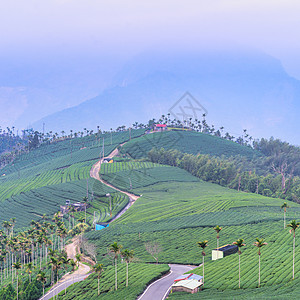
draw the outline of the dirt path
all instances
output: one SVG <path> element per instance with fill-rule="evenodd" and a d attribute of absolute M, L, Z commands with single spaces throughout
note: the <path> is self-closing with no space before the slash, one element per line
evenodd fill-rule
<path fill-rule="evenodd" d="M 58 283 L 53 286 L 45 295 L 45 296 L 40 298 L 40 300 L 47 300 L 52 298 L 52 297 L 76 282 L 81 281 L 87 278 L 90 274 L 91 268 L 87 265 L 80 262 L 79 267 L 76 271 L 71 274 L 69 273 L 65 274 L 59 281 Z M 102 163 L 105 158 L 112 158 L 119 154 L 118 148 L 116 148 L 106 157 L 102 159 L 92 166 L 90 173 L 90 177 L 91 177 L 112 188 L 128 196 L 130 201 L 127 206 L 114 217 L 110 222 L 111 222 L 120 217 L 140 196 L 138 196 L 128 192 L 120 190 L 109 183 L 104 181 L 99 174 Z M 65 249 L 68 258 L 76 260 L 75 256 L 79 251 L 79 237 L 72 238 L 72 243 L 67 245 Z M 83 260 L 92 263 L 92 261 L 87 257 L 83 256 Z M 122 147 L 125 143 L 118 145 Z"/>
<path fill-rule="evenodd" d="M 107 158 L 112 158 L 116 156 L 119 152 L 118 148 L 117 148 L 111 152 L 107 157 L 103 158 L 95 164 L 92 167 L 90 171 L 90 177 L 91 177 L 112 188 L 128 196 L 130 200 L 129 203 L 130 204 L 129 207 L 125 207 L 118 215 L 118 217 L 119 217 L 140 197 L 134 194 L 124 191 L 123 191 L 109 183 L 105 181 L 100 177 L 100 173 L 101 165 L 102 164 L 104 159 Z M 120 144 L 120 146 L 122 146 L 126 143 L 122 143 L 124 144 Z M 116 219 L 115 217 L 112 221 Z"/>
<path fill-rule="evenodd" d="M 77 270 L 76 270 L 72 273 L 68 273 L 63 276 L 59 281 L 59 282 L 52 286 L 50 290 L 43 296 L 45 297 L 41 297 L 40 300 L 47 300 L 53 298 L 54 295 L 56 295 L 67 288 L 68 287 L 76 282 L 82 281 L 83 280 L 87 278 L 90 274 L 91 268 L 87 265 L 80 262 L 79 261 L 79 266 Z M 76 237 L 72 239 L 72 243 L 65 246 L 65 250 L 69 259 L 73 259 L 76 261 L 75 255 L 79 252 L 78 249 L 79 237 Z"/>

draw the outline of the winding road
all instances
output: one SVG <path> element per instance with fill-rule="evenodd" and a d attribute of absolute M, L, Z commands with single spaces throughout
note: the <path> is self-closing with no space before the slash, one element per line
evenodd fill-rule
<path fill-rule="evenodd" d="M 59 281 L 58 283 L 53 286 L 52 287 L 44 296 L 39 299 L 41 300 L 48 300 L 52 298 L 59 293 L 64 290 L 68 287 L 76 282 L 82 281 L 83 280 L 89 276 L 90 268 L 89 266 L 84 264 L 80 262 L 79 264 L 79 268 L 73 273 L 68 273 L 63 276 Z M 76 250 L 78 247 L 78 236 L 77 238 L 73 238 L 72 243 L 66 246 L 65 249 L 67 253 L 68 258 L 70 259 L 74 259 L 75 261 L 75 256 L 77 252 Z"/>
<path fill-rule="evenodd" d="M 82 281 L 87 278 L 90 274 L 91 268 L 87 265 L 80 262 L 79 267 L 73 274 L 68 273 L 63 276 L 59 281 L 59 282 L 52 286 L 50 290 L 42 297 L 41 296 L 40 300 L 48 300 L 52 298 L 56 295 L 64 290 L 68 287 L 76 282 Z M 101 179 L 100 175 L 100 171 L 101 165 L 105 158 L 112 158 L 117 155 L 118 155 L 119 151 L 117 147 L 116 149 L 111 152 L 107 157 L 103 158 L 95 164 L 92 167 L 90 171 L 90 177 L 91 177 L 112 188 L 128 196 L 129 198 L 129 202 L 126 207 L 117 214 L 114 218 L 110 220 L 110 223 L 118 218 L 127 211 L 130 206 L 140 197 L 131 193 L 126 192 L 119 189 Z M 69 259 L 74 259 L 75 261 L 75 256 L 77 252 L 78 244 L 78 239 L 74 238 L 71 243 L 65 247 L 66 252 Z M 125 143 L 119 145 L 123 146 Z"/>
<path fill-rule="evenodd" d="M 139 300 L 164 300 L 168 295 L 175 278 L 197 267 L 198 266 L 185 265 L 169 264 L 170 268 L 170 272 L 163 277 L 157 280 L 148 286 L 142 295 L 137 298 Z M 68 287 L 76 282 L 82 281 L 88 277 L 91 274 L 89 266 L 79 263 L 79 268 L 72 274 L 68 273 L 64 275 L 64 277 L 47 292 L 44 297 L 41 297 L 40 300 L 48 300 L 64 290 Z M 100 174 L 101 165 L 106 158 L 112 158 L 119 154 L 118 147 L 110 153 L 110 154 L 93 165 L 90 171 L 90 177 L 91 177 L 112 188 L 128 196 L 129 198 L 129 202 L 126 207 L 117 214 L 110 222 L 111 223 L 127 211 L 140 196 L 127 192 L 123 191 L 102 179 L 99 174 Z M 78 239 L 75 238 L 71 244 L 67 245 L 65 249 L 70 259 L 74 259 L 77 252 L 78 244 Z M 122 146 L 126 143 L 124 143 L 119 146 Z"/>
<path fill-rule="evenodd" d="M 139 300 L 162 300 L 166 298 L 170 291 L 171 287 L 174 282 L 175 279 L 181 275 L 197 267 L 197 266 L 171 264 L 170 264 L 169 263 L 170 268 L 170 272 L 165 276 L 157 280 L 148 286 L 147 288 L 142 295 L 137 298 Z"/>

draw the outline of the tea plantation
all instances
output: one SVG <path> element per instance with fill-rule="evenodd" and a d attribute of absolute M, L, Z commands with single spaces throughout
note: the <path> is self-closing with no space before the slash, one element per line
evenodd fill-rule
<path fill-rule="evenodd" d="M 1 169 L 0 186 L 0 217 L 2 222 L 16 217 L 16 231 L 27 228 L 31 220 L 39 220 L 44 213 L 51 218 L 67 200 L 74 202 L 81 201 L 87 195 L 90 205 L 87 209 L 87 223 L 92 225 L 94 213 L 98 221 L 106 222 L 110 220 L 109 199 L 106 194 L 111 193 L 113 217 L 129 203 L 129 197 L 90 177 L 90 169 L 103 155 L 102 151 L 104 142 L 104 156 L 108 155 L 121 144 L 127 142 L 121 149 L 121 156 L 112 163 L 102 163 L 99 176 L 104 180 L 121 189 L 141 196 L 122 216 L 100 231 L 90 230 L 84 235 L 88 242 L 96 246 L 97 262 L 104 264 L 104 270 L 100 280 L 100 295 L 97 297 L 97 279 L 95 273 L 83 281 L 68 288 L 66 295 L 62 292 L 58 299 L 136 299 L 150 282 L 169 271 L 168 263 L 200 265 L 202 261 L 201 249 L 197 245 L 198 241 L 208 240 L 208 246 L 205 250 L 205 289 L 194 295 L 179 293 L 170 294 L 170 299 L 231 299 L 235 298 L 248 299 L 278 299 L 295 298 L 300 292 L 300 272 L 298 236 L 296 231 L 295 281 L 292 281 L 292 254 L 293 238 L 287 229 L 283 229 L 283 212 L 280 208 L 284 200 L 233 190 L 200 180 L 183 169 L 152 163 L 145 160 L 147 154 L 153 147 L 169 149 L 177 149 L 183 152 L 196 154 L 200 153 L 225 156 L 238 155 L 252 157 L 261 153 L 235 143 L 195 132 L 164 132 L 141 136 L 145 130 L 131 130 L 131 142 L 128 131 L 87 136 L 80 138 L 67 139 L 43 145 L 16 158 L 13 163 Z M 238 255 L 235 254 L 216 261 L 211 261 L 211 250 L 217 247 L 216 234 L 213 228 L 217 225 L 221 226 L 220 245 L 230 244 L 240 238 L 244 239 L 246 246 L 242 248 L 241 263 L 241 290 L 238 289 Z M 118 268 L 119 289 L 114 292 L 114 269 L 108 248 L 115 242 L 134 252 L 134 261 L 129 264 L 129 287 L 125 287 L 125 263 L 119 261 Z M 261 287 L 257 289 L 258 275 L 258 261 L 257 248 L 253 246 L 256 238 L 263 238 L 268 244 L 262 248 L 261 263 Z M 300 204 L 287 201 L 288 207 L 286 216 L 288 224 L 292 219 L 300 220 Z M 159 264 L 152 264 L 156 261 L 146 250 L 145 245 L 149 242 L 158 243 L 160 250 L 157 255 Z M 202 275 L 202 265 L 192 271 Z M 86 212 L 76 212 L 76 218 L 84 217 Z M 67 225 L 70 216 L 66 215 L 65 220 Z"/>
<path fill-rule="evenodd" d="M 159 244 L 162 250 L 157 256 L 160 263 L 200 264 L 202 261 L 201 250 L 197 245 L 198 241 L 209 240 L 208 246 L 205 250 L 206 269 L 205 290 L 194 295 L 183 293 L 175 293 L 170 295 L 170 299 L 219 299 L 223 297 L 232 299 L 233 297 L 250 298 L 284 297 L 284 292 L 276 293 L 279 288 L 287 292 L 291 287 L 291 295 L 296 295 L 297 290 L 292 282 L 292 253 L 293 239 L 287 228 L 283 230 L 283 212 L 280 208 L 282 200 L 265 197 L 255 194 L 239 192 L 199 180 L 182 170 L 172 167 L 157 165 L 153 167 L 137 165 L 128 170 L 124 167 L 117 174 L 113 166 L 108 170 L 100 170 L 104 179 L 129 191 L 128 177 L 131 177 L 132 191 L 136 194 L 143 194 L 130 209 L 109 227 L 100 232 L 90 232 L 85 235 L 91 242 L 97 244 L 98 260 L 105 264 L 109 264 L 106 247 L 115 241 L 121 244 L 126 248 L 133 249 L 136 257 L 140 262 L 154 262 L 153 257 L 145 250 L 145 242 L 155 242 Z M 238 291 L 238 255 L 234 254 L 217 261 L 211 261 L 211 250 L 216 248 L 216 233 L 212 228 L 217 225 L 224 227 L 220 233 L 220 245 L 230 244 L 240 238 L 245 240 L 246 246 L 242 248 L 241 263 L 241 283 L 242 289 Z M 257 249 L 253 244 L 256 238 L 263 238 L 269 244 L 262 248 L 261 263 L 261 288 L 257 289 L 258 279 L 258 260 Z M 293 219 L 300 220 L 300 205 L 288 201 L 287 223 Z M 296 253 L 295 274 L 300 273 L 300 264 L 297 255 L 298 247 L 296 238 Z M 192 271 L 202 275 L 202 266 Z M 295 284 L 300 280 L 300 275 L 296 275 Z"/>
<path fill-rule="evenodd" d="M 16 228 L 26 227 L 32 220 L 37 220 L 44 214 L 51 217 L 56 212 L 60 209 L 60 205 L 64 205 L 70 199 L 72 203 L 80 201 L 87 195 L 87 183 L 90 199 L 94 198 L 92 206 L 88 211 L 88 219 L 91 219 L 95 209 L 97 213 L 99 221 L 107 221 L 109 218 L 109 204 L 105 193 L 114 193 L 115 191 L 90 177 L 90 170 L 93 164 L 97 162 L 102 155 L 103 141 L 104 139 L 104 155 L 108 155 L 113 150 L 120 144 L 129 140 L 130 138 L 128 131 L 124 132 L 120 132 L 108 133 L 100 135 L 92 135 L 79 138 L 67 139 L 47 144 L 43 144 L 39 147 L 27 153 L 22 154 L 15 159 L 12 163 L 1 169 L 0 184 L 0 216 L 2 221 L 15 217 L 17 219 Z M 113 198 L 113 215 L 117 214 L 128 202 L 128 198 L 123 196 L 117 196 Z M 131 131 L 131 138 L 141 135 L 145 129 L 140 129 Z"/>
<path fill-rule="evenodd" d="M 148 152 L 153 148 L 169 150 L 170 149 L 176 149 L 184 153 L 197 154 L 208 154 L 216 156 L 220 156 L 223 155 L 228 157 L 238 155 L 244 156 L 250 158 L 254 156 L 261 156 L 260 152 L 256 151 L 251 148 L 240 145 L 234 142 L 210 135 L 197 132 L 188 131 L 184 132 L 180 131 L 169 131 L 165 132 L 160 132 L 153 134 L 147 134 L 131 141 L 122 147 L 122 153 L 128 153 L 131 157 L 136 158 L 147 157 Z"/>

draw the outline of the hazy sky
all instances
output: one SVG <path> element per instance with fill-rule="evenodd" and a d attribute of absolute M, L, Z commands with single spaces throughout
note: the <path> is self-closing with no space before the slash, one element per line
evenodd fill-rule
<path fill-rule="evenodd" d="M 42 59 L 50 53 L 70 54 L 99 52 L 104 53 L 113 53 L 125 58 L 130 57 L 151 45 L 173 41 L 186 43 L 186 47 L 192 47 L 199 44 L 208 38 L 215 40 L 223 39 L 253 46 L 279 58 L 289 73 L 300 78 L 300 41 L 299 37 L 300 19 L 300 0 L 204 0 L 193 0 L 177 1 L 172 0 L 144 1 L 112 0 L 108 1 L 86 0 L 31 0 L 9 1 L 1 0 L 0 9 L 0 54 L 5 56 L 9 54 L 21 57 L 26 53 Z"/>

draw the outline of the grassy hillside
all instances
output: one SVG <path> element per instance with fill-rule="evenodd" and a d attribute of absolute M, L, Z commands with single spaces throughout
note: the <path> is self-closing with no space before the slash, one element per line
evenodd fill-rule
<path fill-rule="evenodd" d="M 125 248 L 134 249 L 136 258 L 141 262 L 154 262 L 153 258 L 145 249 L 145 243 L 150 242 L 158 243 L 162 250 L 158 255 L 158 262 L 164 263 L 200 264 L 202 260 L 201 250 L 197 245 L 197 241 L 208 240 L 210 245 L 206 248 L 206 281 L 205 290 L 197 295 L 175 294 L 170 297 L 176 299 L 190 299 L 202 297 L 209 299 L 221 298 L 221 291 L 225 291 L 224 295 L 232 299 L 233 295 L 245 297 L 257 286 L 258 274 L 258 260 L 257 249 L 253 245 L 255 238 L 264 238 L 268 245 L 262 249 L 262 288 L 255 290 L 255 294 L 260 295 L 262 298 L 270 293 L 276 298 L 276 290 L 281 287 L 295 286 L 291 283 L 292 271 L 292 238 L 287 229 L 283 230 L 283 212 L 280 208 L 282 200 L 265 197 L 249 193 L 239 192 L 201 181 L 180 169 L 180 175 L 177 168 L 160 166 L 145 167 L 145 172 L 141 172 L 141 168 L 138 164 L 136 169 L 130 169 L 131 176 L 136 173 L 140 174 L 139 188 L 132 188 L 134 193 L 143 195 L 126 213 L 107 228 L 100 232 L 89 232 L 85 236 L 97 246 L 98 260 L 105 264 L 109 264 L 107 257 L 107 246 L 116 241 Z M 238 277 L 238 255 L 236 254 L 217 261 L 211 261 L 211 250 L 216 247 L 216 234 L 213 228 L 216 224 L 223 227 L 220 236 L 220 245 L 231 243 L 242 237 L 247 245 L 243 248 L 242 261 L 242 283 L 243 291 L 237 291 Z M 287 221 L 294 219 L 300 219 L 300 205 L 288 201 Z M 148 180 L 142 180 L 144 174 L 148 175 L 150 170 L 162 170 L 168 167 L 168 172 L 159 177 L 150 186 Z M 115 179 L 121 177 L 126 178 L 128 170 L 122 170 L 115 178 L 112 166 L 105 179 L 114 178 L 115 185 L 123 182 Z M 300 265 L 296 256 L 296 277 L 295 284 L 300 284 L 300 277 L 297 273 L 300 269 Z M 202 268 L 200 267 L 194 271 L 202 275 Z M 179 175 L 174 180 L 174 174 Z M 100 172 L 105 173 L 104 169 Z"/>
<path fill-rule="evenodd" d="M 228 157 L 231 156 L 239 155 L 251 158 L 256 155 L 262 155 L 257 151 L 256 151 L 251 148 L 237 144 L 237 143 L 214 136 L 197 132 L 187 131 L 169 131 L 167 132 L 163 132 L 151 134 L 148 134 L 137 139 L 131 141 L 122 147 L 122 153 L 128 153 L 131 157 L 136 158 L 146 157 L 148 152 L 153 148 L 158 148 L 156 149 L 164 148 L 165 150 L 176 149 L 184 153 L 197 154 L 208 154 L 216 156 L 219 156 L 223 155 Z"/>
<path fill-rule="evenodd" d="M 105 155 L 107 155 L 120 144 L 129 140 L 129 132 L 121 132 L 109 133 L 98 136 L 92 135 L 79 138 L 67 139 L 49 144 L 43 144 L 38 148 L 19 156 L 11 163 L 1 170 L 0 183 L 0 216 L 1 220 L 8 220 L 14 217 L 17 219 L 16 228 L 27 226 L 32 219 L 37 220 L 44 214 L 51 216 L 59 210 L 60 206 L 65 204 L 66 200 L 73 202 L 82 201 L 83 197 L 87 195 L 87 183 L 89 187 L 89 197 L 95 199 L 92 203 L 93 207 L 97 208 L 99 219 L 103 221 L 108 220 L 108 200 L 105 196 L 106 193 L 112 193 L 115 191 L 91 178 L 89 172 L 93 164 L 98 161 L 102 151 L 103 140 L 104 138 L 104 144 Z M 114 215 L 128 203 L 127 197 L 120 198 L 116 193 L 112 200 L 115 201 L 114 210 Z M 143 134 L 144 130 L 133 130 L 131 133 L 132 138 Z M 92 217 L 93 211 L 88 209 L 88 214 Z"/>
<path fill-rule="evenodd" d="M 169 268 L 167 264 L 160 265 L 137 263 L 133 263 L 129 264 L 129 276 L 128 287 L 125 286 L 126 278 L 126 270 L 125 263 L 119 263 L 118 270 L 118 291 L 114 290 L 114 266 L 106 266 L 100 279 L 100 296 L 97 295 L 97 276 L 94 274 L 89 277 L 84 281 L 74 285 L 69 288 L 65 297 L 64 292 L 61 293 L 59 299 L 69 300 L 72 299 L 80 300 L 91 299 L 118 299 L 135 300 L 138 295 L 142 294 L 147 285 L 169 271 Z"/>

